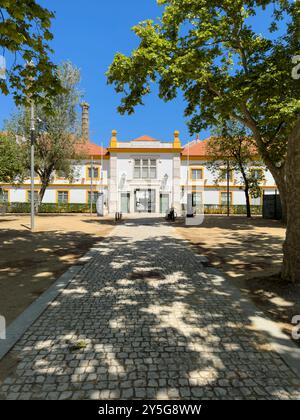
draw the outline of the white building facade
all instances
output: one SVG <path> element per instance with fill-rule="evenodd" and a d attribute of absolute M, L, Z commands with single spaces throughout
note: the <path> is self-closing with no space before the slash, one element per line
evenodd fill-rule
<path fill-rule="evenodd" d="M 183 147 L 179 138 L 179 133 L 175 132 L 171 141 L 160 141 L 148 136 L 144 136 L 127 142 L 119 142 L 117 138 L 117 132 L 113 130 L 109 147 L 105 149 L 92 143 L 87 139 L 80 146 L 88 158 L 75 164 L 75 176 L 71 183 L 60 174 L 56 172 L 44 196 L 43 203 L 60 205 L 68 207 L 74 204 L 90 206 L 91 201 L 96 202 L 100 197 L 104 215 L 119 212 L 126 214 L 137 214 L 150 213 L 164 215 L 172 206 L 178 215 L 185 215 L 189 212 L 203 211 L 204 206 L 218 209 L 224 207 L 229 203 L 233 206 L 242 206 L 246 204 L 245 195 L 239 180 L 239 174 L 231 173 L 229 189 L 226 179 L 222 182 L 216 183 L 214 175 L 209 168 L 209 162 L 210 158 L 207 154 L 207 141 L 196 140 Z M 30 180 L 26 180 L 21 186 L 0 185 L 4 193 L 4 199 L 9 203 L 23 203 L 30 202 Z M 261 186 L 261 194 L 274 194 L 277 189 L 272 175 L 266 170 Z M 262 205 L 262 197 L 252 199 L 252 204 L 258 206 Z M 37 177 L 35 183 L 37 194 L 42 184 Z M 252 170 L 256 170 L 254 161 Z"/>

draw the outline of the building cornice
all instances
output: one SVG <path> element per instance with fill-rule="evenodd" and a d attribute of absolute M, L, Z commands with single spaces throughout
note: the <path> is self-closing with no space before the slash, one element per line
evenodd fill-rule
<path fill-rule="evenodd" d="M 91 188 L 91 184 L 50 184 L 48 188 L 67 188 L 71 187 L 82 188 L 87 188 L 87 189 Z M 30 189 L 32 185 L 28 184 L 11 185 L 9 184 L 0 184 L 0 189 L 2 186 L 5 190 L 6 188 L 15 189 L 19 189 L 23 188 Z M 222 189 L 226 188 L 226 185 L 217 185 L 189 184 L 188 187 L 193 187 L 216 188 L 214 189 L 222 188 Z M 277 189 L 277 185 L 263 185 L 262 184 L 261 189 Z M 99 184 L 95 183 L 94 182 L 93 187 L 108 187 L 108 184 Z M 230 185 L 230 188 L 241 189 L 245 187 L 242 185 Z M 42 184 L 35 184 L 35 188 L 43 187 L 42 186 Z M 186 184 L 181 184 L 181 187 L 185 187 L 188 185 Z"/>
<path fill-rule="evenodd" d="M 184 161 L 203 161 L 212 160 L 212 157 L 208 156 L 190 156 L 190 157 L 183 155 L 185 156 L 181 156 L 181 160 Z"/>
<path fill-rule="evenodd" d="M 50 185 L 46 188 L 67 188 L 71 187 L 82 188 L 91 188 L 91 183 L 86 183 L 88 184 L 48 184 Z M 22 188 L 26 189 L 30 189 L 32 185 L 28 184 L 20 184 L 16 185 L 4 184 L 0 184 L 0 187 L 14 189 L 22 189 Z M 108 187 L 108 184 L 101 184 L 95 183 L 94 182 L 93 187 Z M 41 188 L 42 184 L 35 183 L 34 187 L 37 188 Z"/>
<path fill-rule="evenodd" d="M 115 153 L 119 154 L 124 153 L 129 153 L 133 154 L 140 153 L 151 153 L 172 154 L 179 154 L 182 152 L 182 148 L 109 148 L 108 151 L 110 153 Z"/>
<path fill-rule="evenodd" d="M 223 190 L 227 188 L 227 185 L 209 185 L 197 184 L 193 184 L 189 183 L 191 184 L 181 184 L 182 189 L 183 187 L 186 188 L 186 187 L 191 188 L 203 187 L 205 189 L 221 189 Z M 275 185 L 261 185 L 259 186 L 262 190 L 267 189 L 277 189 L 277 186 Z M 246 187 L 242 185 L 232 185 L 231 183 L 230 188 L 231 189 L 235 189 L 242 190 Z"/>

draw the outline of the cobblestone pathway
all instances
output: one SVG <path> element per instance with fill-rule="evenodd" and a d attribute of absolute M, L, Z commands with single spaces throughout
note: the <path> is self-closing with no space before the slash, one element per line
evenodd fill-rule
<path fill-rule="evenodd" d="M 173 227 L 158 223 L 139 225 L 134 221 L 117 227 L 107 239 L 93 251 L 93 256 L 69 286 L 35 323 L 13 349 L 20 361 L 13 376 L 7 378 L 0 388 L 0 399 L 146 399 L 286 398 L 300 398 L 300 383 L 296 376 L 269 346 L 264 336 L 251 330 L 251 323 L 241 309 L 240 302 L 233 298 L 225 283 L 218 277 L 202 267 L 198 257 L 186 243 L 177 235 Z"/>

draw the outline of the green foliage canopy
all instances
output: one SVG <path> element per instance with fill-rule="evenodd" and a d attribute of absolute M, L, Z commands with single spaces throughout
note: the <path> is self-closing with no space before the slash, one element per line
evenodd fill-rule
<path fill-rule="evenodd" d="M 54 17 L 54 13 L 40 5 L 34 0 L 0 0 L 0 54 L 6 55 L 7 54 L 13 63 L 7 70 L 7 75 L 6 79 L 0 79 L 0 92 L 6 95 L 12 94 L 16 103 L 19 105 L 27 101 L 29 96 L 37 102 L 41 101 L 46 104 L 49 97 L 61 92 L 61 87 L 55 66 L 50 59 L 51 50 L 49 44 L 53 37 L 50 30 L 51 26 L 51 21 Z M 25 62 L 33 62 L 35 66 L 26 66 Z"/>
<path fill-rule="evenodd" d="M 265 174 L 266 168 L 258 155 L 256 146 L 253 138 L 249 137 L 249 130 L 245 130 L 241 124 L 230 121 L 220 121 L 214 132 L 214 136 L 210 138 L 208 145 L 208 153 L 211 158 L 209 162 L 209 167 L 215 177 L 216 184 L 226 179 L 227 173 L 227 163 L 229 163 L 230 170 L 237 176 L 235 179 L 236 185 L 240 185 L 243 190 L 253 198 L 257 198 L 261 196 L 262 192 L 262 186 L 265 179 Z"/>
<path fill-rule="evenodd" d="M 82 94 L 78 87 L 80 79 L 80 71 L 72 63 L 67 61 L 61 64 L 58 68 L 58 74 L 60 82 L 64 89 L 62 93 L 53 97 L 50 101 L 50 114 L 42 105 L 36 106 L 36 115 L 35 164 L 35 171 L 40 178 L 42 183 L 42 187 L 40 197 L 42 199 L 45 191 L 51 181 L 55 171 L 59 171 L 63 172 L 65 177 L 72 180 L 75 175 L 76 169 L 73 164 L 73 160 L 77 160 L 80 157 L 76 149 L 76 144 L 79 140 L 79 123 L 76 108 L 80 101 Z M 26 163 L 27 171 L 30 167 L 30 110 L 27 108 L 22 108 L 6 122 L 6 130 L 13 135 L 23 138 L 25 143 L 26 155 Z"/>
<path fill-rule="evenodd" d="M 185 114 L 189 119 L 189 126 L 192 133 L 215 126 L 220 116 L 225 119 L 231 117 L 250 129 L 255 136 L 261 153 L 266 162 L 275 164 L 281 161 L 286 153 L 287 137 L 300 111 L 300 83 L 291 77 L 293 57 L 300 52 L 299 19 L 300 13 L 298 1 L 278 0 L 247 0 L 157 0 L 165 8 L 161 19 L 157 23 L 149 20 L 136 25 L 133 30 L 140 39 L 139 45 L 129 57 L 118 52 L 108 71 L 108 83 L 113 84 L 117 93 L 123 93 L 119 113 L 132 113 L 137 105 L 143 104 L 143 97 L 149 93 L 154 82 L 159 83 L 159 97 L 166 101 L 173 100 L 181 89 L 187 104 Z M 253 20 L 257 14 L 263 15 L 266 21 L 270 20 L 269 30 L 265 36 L 255 31 Z"/>
<path fill-rule="evenodd" d="M 25 172 L 24 149 L 22 145 L 18 143 L 15 137 L 7 134 L 8 133 L 0 133 L 0 183 L 9 183 L 11 184 L 21 182 L 24 177 Z"/>

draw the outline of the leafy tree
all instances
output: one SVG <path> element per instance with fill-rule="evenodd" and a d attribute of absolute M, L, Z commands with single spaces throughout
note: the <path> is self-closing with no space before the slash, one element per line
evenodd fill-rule
<path fill-rule="evenodd" d="M 23 180 L 25 173 L 25 162 L 24 157 L 23 150 L 17 142 L 15 137 L 4 133 L 0 133 L 0 183 L 6 183 L 10 184 L 19 183 Z"/>
<path fill-rule="evenodd" d="M 5 56 L 6 52 L 14 64 L 6 71 L 7 79 L 0 78 L 0 91 L 5 95 L 12 94 L 17 104 L 25 103 L 29 96 L 36 101 L 42 101 L 46 105 L 48 98 L 61 91 L 61 87 L 57 75 L 56 67 L 51 61 L 49 56 L 52 52 L 49 46 L 49 42 L 54 37 L 50 31 L 51 21 L 54 17 L 54 13 L 41 6 L 34 0 L 0 0 L 0 48 Z M 25 62 L 35 62 L 35 66 L 25 66 Z M 28 84 L 29 78 L 31 82 L 29 87 Z"/>
<path fill-rule="evenodd" d="M 287 239 L 284 249 L 283 279 L 295 281 L 300 280 L 300 250 L 299 243 L 300 221 L 300 150 L 300 82 L 293 77 L 295 58 L 300 50 L 299 24 L 300 14 L 299 1 L 285 0 L 158 0 L 159 4 L 166 6 L 161 19 L 156 23 L 149 19 L 132 28 L 140 39 L 140 44 L 129 57 L 118 52 L 108 71 L 108 82 L 114 85 L 117 92 L 124 94 L 119 109 L 121 113 L 132 113 L 137 105 L 143 104 L 143 97 L 151 91 L 151 84 L 158 81 L 160 97 L 167 101 L 174 99 L 179 90 L 183 91 L 187 106 L 185 113 L 190 119 L 189 126 L 192 133 L 217 125 L 218 118 L 227 119 L 232 118 L 251 131 L 259 153 L 273 176 L 280 192 L 284 215 L 287 220 Z M 266 24 L 266 35 L 256 32 L 253 22 L 258 14 L 266 21 L 270 21 L 269 30 Z"/>
<path fill-rule="evenodd" d="M 42 202 L 46 190 L 54 176 L 55 171 L 59 171 L 64 173 L 64 177 L 71 181 L 76 174 L 76 167 L 73 163 L 81 156 L 77 152 L 76 144 L 78 143 L 78 129 L 79 125 L 76 109 L 81 97 L 81 93 L 78 88 L 78 84 L 80 80 L 80 71 L 69 62 L 64 62 L 58 69 L 58 73 L 60 82 L 65 91 L 51 99 L 50 113 L 46 112 L 43 106 L 38 106 L 36 110 L 37 122 L 35 149 L 35 171 L 41 181 L 42 186 L 39 193 L 39 201 Z M 22 108 L 11 120 L 6 123 L 7 130 L 11 133 L 22 137 L 26 145 L 27 170 L 30 169 L 30 111 L 26 108 Z"/>
<path fill-rule="evenodd" d="M 257 198 L 261 196 L 261 183 L 265 180 L 264 175 L 265 168 L 257 154 L 256 147 L 252 139 L 248 137 L 246 130 L 239 124 L 225 121 L 215 132 L 216 136 L 211 138 L 208 145 L 208 152 L 212 159 L 209 164 L 210 168 L 215 175 L 215 180 L 217 184 L 227 178 L 227 167 L 229 163 L 230 171 L 239 175 L 236 185 L 240 185 L 243 189 L 245 193 L 247 212 L 247 217 L 251 218 L 251 198 Z"/>

